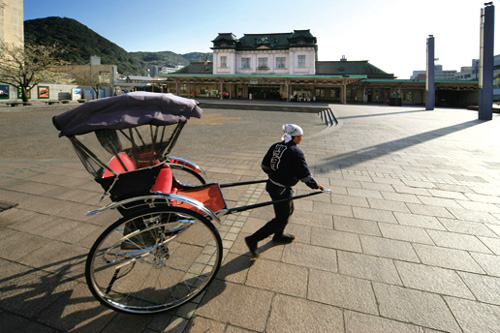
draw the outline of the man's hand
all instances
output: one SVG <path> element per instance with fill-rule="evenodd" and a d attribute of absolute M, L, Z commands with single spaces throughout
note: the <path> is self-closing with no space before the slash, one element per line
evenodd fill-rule
<path fill-rule="evenodd" d="M 317 185 L 319 190 L 324 190 L 324 188 L 321 184 L 317 183 Z"/>

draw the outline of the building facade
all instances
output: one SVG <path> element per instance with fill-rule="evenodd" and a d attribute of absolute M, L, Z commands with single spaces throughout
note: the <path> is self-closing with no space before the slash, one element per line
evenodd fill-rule
<path fill-rule="evenodd" d="M 274 99 L 295 101 L 299 102 L 321 100 L 344 102 L 350 99 L 363 101 L 360 90 L 347 89 L 348 85 L 367 77 L 367 72 L 373 77 L 393 79 L 393 75 L 384 72 L 365 61 L 349 62 L 344 58 L 339 61 L 323 62 L 317 61 L 317 39 L 307 30 L 296 30 L 290 33 L 256 34 L 247 34 L 238 39 L 233 33 L 220 33 L 213 41 L 213 62 L 195 63 L 167 76 L 174 84 L 169 87 L 170 91 L 182 96 L 193 97 L 237 98 L 254 99 Z"/>
<path fill-rule="evenodd" d="M 457 78 L 457 74 L 458 74 L 456 70 L 443 70 L 443 66 L 441 65 L 435 65 L 434 68 L 435 80 L 456 80 Z M 413 71 L 413 75 L 409 78 L 413 80 L 418 79 L 424 79 L 425 81 L 426 72 L 425 70 L 422 70 L 418 71 Z"/>
<path fill-rule="evenodd" d="M 176 72 L 163 76 L 169 79 L 168 91 L 186 97 L 261 99 L 272 99 L 305 102 L 321 101 L 337 103 L 381 103 L 398 105 L 409 104 L 416 105 L 425 104 L 425 79 L 397 80 L 393 74 L 387 73 L 366 61 L 350 61 L 343 56 L 339 61 L 317 61 L 318 44 L 315 37 L 307 30 L 296 30 L 290 33 L 262 34 L 247 34 L 238 39 L 233 33 L 220 33 L 213 41 L 213 62 L 202 62 L 194 63 Z M 464 106 L 477 103 L 477 81 L 463 81 L 437 80 L 436 85 L 437 105 Z"/>
<path fill-rule="evenodd" d="M 15 0 L 0 0 L 0 40 L 5 43 L 12 44 L 20 47 L 24 47 L 24 22 L 23 1 Z"/>
<path fill-rule="evenodd" d="M 314 75 L 317 49 L 316 38 L 312 36 L 309 30 L 296 30 L 292 33 L 264 34 L 245 34 L 243 38 L 238 39 L 232 33 L 220 34 L 213 41 L 213 57 L 214 61 L 213 72 L 214 75 L 227 74 L 231 75 L 238 74 L 247 75 L 251 74 L 262 75 Z"/>

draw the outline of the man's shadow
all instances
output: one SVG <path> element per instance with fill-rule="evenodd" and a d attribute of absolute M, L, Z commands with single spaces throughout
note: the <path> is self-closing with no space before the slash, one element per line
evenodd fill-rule
<path fill-rule="evenodd" d="M 221 294 L 226 288 L 228 282 L 233 282 L 230 277 L 244 271 L 248 271 L 254 264 L 258 260 L 263 260 L 261 259 L 253 259 L 248 251 L 231 259 L 224 262 L 220 268 L 214 280 L 208 288 L 206 293 L 201 301 L 199 305 L 200 307 L 207 304 L 214 298 Z M 259 247 L 259 253 L 262 254 L 274 247 L 280 245 L 271 240 Z M 240 280 L 246 280 L 246 275 L 245 277 Z M 228 252 L 228 256 L 232 255 Z M 233 283 L 239 283 L 238 281 Z"/>

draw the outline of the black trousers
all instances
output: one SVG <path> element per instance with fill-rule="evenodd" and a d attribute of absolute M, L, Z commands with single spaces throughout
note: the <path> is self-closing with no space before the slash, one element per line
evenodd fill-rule
<path fill-rule="evenodd" d="M 294 210 L 293 199 L 288 201 L 273 204 L 275 215 L 275 217 L 254 233 L 251 237 L 252 240 L 257 242 L 264 239 L 273 234 L 277 236 L 282 235 L 291 215 L 292 215 Z M 266 190 L 273 201 L 290 198 L 293 196 L 293 189 L 290 187 L 282 187 L 274 184 L 268 180 L 266 184 Z"/>

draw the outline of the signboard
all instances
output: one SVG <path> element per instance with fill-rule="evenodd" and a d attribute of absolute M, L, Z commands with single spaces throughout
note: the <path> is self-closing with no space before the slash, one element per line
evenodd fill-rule
<path fill-rule="evenodd" d="M 18 94 L 17 98 L 20 99 L 22 99 L 22 91 L 19 87 L 18 90 Z M 31 90 L 29 90 L 27 94 L 27 98 L 30 99 L 31 99 Z"/>
<path fill-rule="evenodd" d="M 38 98 L 41 99 L 49 99 L 49 87 L 47 86 L 38 86 Z"/>
<path fill-rule="evenodd" d="M 0 99 L 9 99 L 9 86 L 7 85 L 0 85 Z"/>
<path fill-rule="evenodd" d="M 86 88 L 85 90 L 84 88 L 84 93 L 85 99 L 89 100 L 93 100 L 94 99 L 93 94 L 93 90 L 88 88 Z"/>
<path fill-rule="evenodd" d="M 80 88 L 73 88 L 72 91 L 72 100 L 77 100 L 82 98 L 82 92 Z"/>

